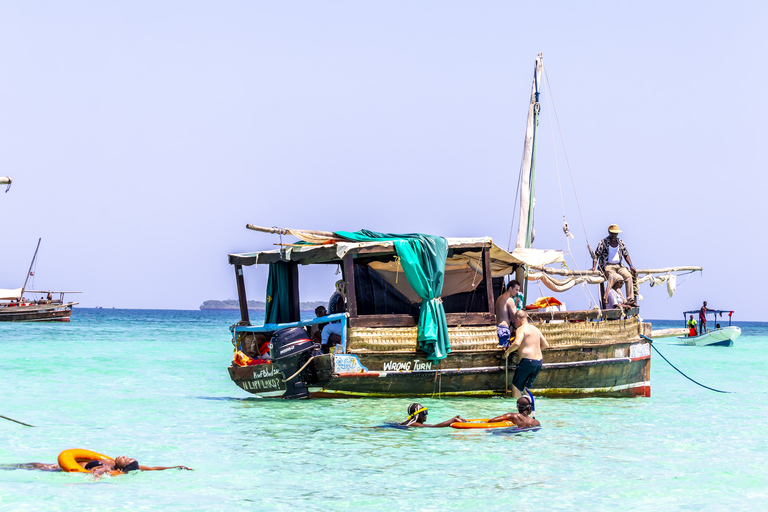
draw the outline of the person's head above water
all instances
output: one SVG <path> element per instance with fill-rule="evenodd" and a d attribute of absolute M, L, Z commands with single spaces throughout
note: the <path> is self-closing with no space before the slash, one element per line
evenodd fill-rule
<path fill-rule="evenodd" d="M 115 458 L 115 464 L 114 466 L 116 470 L 120 470 L 124 473 L 128 473 L 130 471 L 139 470 L 139 464 L 137 460 L 126 456 L 119 456 Z"/>
<path fill-rule="evenodd" d="M 413 403 L 407 408 L 408 416 L 406 420 L 402 425 L 408 426 L 415 423 L 423 423 L 427 420 L 427 416 L 428 412 L 427 408 L 418 403 Z"/>
<path fill-rule="evenodd" d="M 530 400 L 528 396 L 523 396 L 517 400 L 517 408 L 519 413 L 524 414 L 532 412 L 532 405 Z"/>

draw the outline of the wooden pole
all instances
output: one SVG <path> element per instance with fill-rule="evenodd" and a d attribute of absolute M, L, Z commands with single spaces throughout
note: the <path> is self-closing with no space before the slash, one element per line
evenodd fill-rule
<path fill-rule="evenodd" d="M 244 324 L 250 325 L 246 294 L 242 266 L 240 265 L 235 265 L 235 269 L 239 306 L 240 306 L 241 320 Z"/>
<path fill-rule="evenodd" d="M 350 319 L 357 318 L 357 307 L 356 288 L 354 270 L 353 254 L 349 251 L 344 257 L 343 261 L 344 265 L 344 270 L 343 275 L 347 291 L 347 295 L 346 299 L 347 303 L 347 309 Z"/>
<path fill-rule="evenodd" d="M 290 234 L 291 231 L 299 231 L 311 235 L 332 238 L 338 238 L 333 232 L 286 228 L 271 228 L 253 225 L 254 224 L 246 224 L 246 229 L 273 234 Z"/>
<path fill-rule="evenodd" d="M 494 293 L 491 267 L 490 248 L 483 248 L 482 252 L 483 266 L 483 272 L 487 290 L 487 294 L 488 310 L 491 314 L 493 318 L 493 324 L 496 325 L 495 312 Z"/>

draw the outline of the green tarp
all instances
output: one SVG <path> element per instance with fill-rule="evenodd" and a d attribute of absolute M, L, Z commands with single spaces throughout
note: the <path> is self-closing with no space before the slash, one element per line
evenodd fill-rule
<path fill-rule="evenodd" d="M 443 285 L 446 259 L 448 254 L 448 246 L 446 238 L 422 234 L 390 234 L 362 230 L 355 232 L 334 232 L 337 236 L 354 242 L 392 240 L 405 275 L 412 288 L 422 299 L 418 328 L 419 347 L 428 354 L 427 358 L 435 363 L 447 357 L 451 350 L 448 336 L 447 323 L 441 296 Z"/>
<path fill-rule="evenodd" d="M 265 312 L 265 324 L 276 323 L 287 323 L 293 321 L 291 309 L 290 276 L 290 268 L 289 264 L 283 262 L 269 263 L 269 272 L 267 286 L 267 292 Z"/>

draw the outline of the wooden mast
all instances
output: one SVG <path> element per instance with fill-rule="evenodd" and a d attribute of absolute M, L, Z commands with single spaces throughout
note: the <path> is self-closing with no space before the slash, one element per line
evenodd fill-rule
<path fill-rule="evenodd" d="M 528 116 L 522 168 L 521 196 L 519 228 L 515 247 L 529 248 L 532 240 L 533 214 L 533 201 L 535 189 L 536 132 L 540 107 L 539 102 L 540 90 L 543 66 L 543 56 L 540 52 L 535 61 L 534 75 Z M 520 267 L 515 276 L 524 288 L 523 292 L 527 300 L 527 271 Z"/>
<path fill-rule="evenodd" d="M 21 300 L 25 291 L 28 280 L 36 259 L 41 241 L 41 238 L 39 238 L 38 242 L 33 258 L 26 276 L 24 284 L 21 290 L 20 296 L 19 299 Z"/>

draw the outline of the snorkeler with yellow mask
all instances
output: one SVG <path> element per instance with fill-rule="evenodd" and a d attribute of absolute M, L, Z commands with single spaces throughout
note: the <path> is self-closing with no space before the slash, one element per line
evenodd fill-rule
<path fill-rule="evenodd" d="M 426 424 L 428 412 L 427 408 L 418 403 L 413 403 L 408 407 L 407 411 L 409 415 L 405 421 L 399 424 L 400 426 L 411 427 L 422 427 L 437 428 L 448 427 L 455 422 L 465 422 L 465 420 L 458 415 L 450 419 L 437 424 Z"/>

